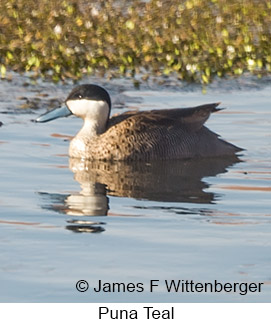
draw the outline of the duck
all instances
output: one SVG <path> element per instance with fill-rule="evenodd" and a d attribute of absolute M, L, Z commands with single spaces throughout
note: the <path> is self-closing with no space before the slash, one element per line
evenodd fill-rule
<path fill-rule="evenodd" d="M 66 117 L 72 114 L 83 119 L 83 127 L 70 142 L 69 157 L 90 160 L 125 160 L 129 161 L 138 160 L 144 161 L 159 160 L 187 159 L 192 158 L 233 156 L 242 149 L 224 140 L 217 134 L 208 129 L 204 124 L 212 113 L 223 110 L 217 106 L 221 103 L 206 104 L 189 108 L 180 108 L 144 111 L 129 111 L 109 118 L 112 104 L 110 96 L 106 89 L 96 84 L 81 84 L 73 89 L 65 101 L 65 106 L 50 111 L 38 117 L 35 121 L 39 123 L 44 123 L 62 117 Z"/>

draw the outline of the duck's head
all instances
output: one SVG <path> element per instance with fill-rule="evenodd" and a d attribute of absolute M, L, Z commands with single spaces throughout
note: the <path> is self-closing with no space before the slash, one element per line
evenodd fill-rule
<path fill-rule="evenodd" d="M 85 120 L 96 122 L 100 126 L 106 125 L 110 113 L 111 107 L 111 102 L 110 97 L 107 91 L 103 88 L 97 85 L 91 84 L 84 84 L 78 86 L 73 89 L 67 98 L 65 102 L 66 106 L 52 110 L 42 115 L 35 120 L 37 122 L 46 122 L 62 117 L 66 117 L 73 114 Z"/>

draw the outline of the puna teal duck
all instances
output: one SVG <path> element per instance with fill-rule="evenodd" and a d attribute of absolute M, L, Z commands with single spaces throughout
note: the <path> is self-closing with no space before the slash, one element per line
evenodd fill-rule
<path fill-rule="evenodd" d="M 111 100 L 107 91 L 98 85 L 90 84 L 84 84 L 74 88 L 65 101 L 66 106 L 49 112 L 36 119 L 37 122 L 45 122 L 73 114 L 83 119 L 84 123 L 82 128 L 70 143 L 69 153 L 70 157 L 92 160 L 147 160 L 158 159 L 162 160 L 171 159 L 179 159 L 201 157 L 212 157 L 232 155 L 242 150 L 238 147 L 223 140 L 216 134 L 203 125 L 212 113 L 222 109 L 217 108 L 219 103 L 206 104 L 191 108 L 155 110 L 136 112 L 127 112 L 110 118 Z"/>

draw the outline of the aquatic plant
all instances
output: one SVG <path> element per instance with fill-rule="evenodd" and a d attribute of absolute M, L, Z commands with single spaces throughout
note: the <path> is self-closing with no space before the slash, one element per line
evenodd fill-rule
<path fill-rule="evenodd" d="M 5 78 L 7 69 L 18 71 L 32 71 L 35 76 L 49 77 L 56 81 L 63 80 L 67 78 L 78 79 L 87 73 L 102 73 L 108 76 L 133 75 L 139 74 L 146 78 L 150 75 L 168 75 L 174 72 L 179 79 L 194 82 L 209 83 L 215 76 L 240 75 L 245 72 L 255 73 L 260 76 L 271 71 L 271 0 L 152 0 L 148 1 L 138 0 L 129 1 L 121 0 L 92 1 L 78 0 L 0 0 L 0 75 Z"/>

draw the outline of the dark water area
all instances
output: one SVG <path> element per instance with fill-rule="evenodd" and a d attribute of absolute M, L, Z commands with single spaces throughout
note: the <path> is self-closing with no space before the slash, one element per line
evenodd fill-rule
<path fill-rule="evenodd" d="M 238 157 L 142 163 L 104 162 L 90 162 L 71 159 L 67 156 L 70 137 L 75 135 L 83 123 L 74 117 L 56 120 L 46 124 L 36 124 L 30 121 L 49 108 L 60 105 L 72 88 L 72 84 L 54 84 L 41 81 L 32 84 L 27 77 L 14 74 L 12 82 L 2 80 L 0 84 L 0 174 L 0 258 L 1 302 L 269 302 L 271 293 L 270 258 L 271 236 L 271 138 L 270 134 L 271 112 L 271 80 L 256 80 L 252 78 L 218 81 L 208 87 L 205 95 L 198 86 L 179 84 L 169 80 L 165 85 L 146 84 L 136 91 L 128 80 L 108 80 L 91 78 L 82 81 L 104 85 L 113 97 L 113 114 L 129 110 L 142 110 L 186 107 L 220 101 L 224 110 L 211 116 L 206 125 L 224 139 L 245 149 Z M 167 293 L 162 282 L 181 279 L 204 283 L 216 281 L 223 283 L 264 283 L 261 293 L 249 291 L 245 296 L 237 292 L 207 293 Z M 92 292 L 99 282 L 141 283 L 146 287 L 144 292 Z M 77 281 L 83 279 L 88 281 L 90 287 L 86 293 L 79 293 L 75 287 Z M 149 281 L 155 279 L 161 282 L 154 293 L 149 293 Z"/>

